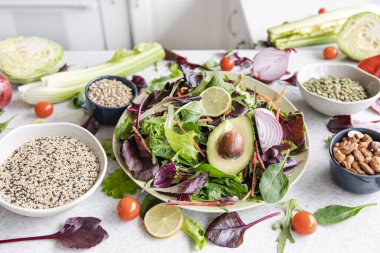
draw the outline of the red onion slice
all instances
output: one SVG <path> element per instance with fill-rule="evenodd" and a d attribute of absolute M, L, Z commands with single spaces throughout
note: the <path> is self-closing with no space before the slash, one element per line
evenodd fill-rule
<path fill-rule="evenodd" d="M 262 152 L 265 152 L 273 146 L 278 145 L 280 144 L 283 139 L 283 130 L 281 124 L 277 121 L 275 117 L 269 114 L 262 111 L 256 110 L 254 112 L 256 125 L 258 133 L 258 136 Z"/>
<path fill-rule="evenodd" d="M 287 73 L 288 63 L 288 59 L 291 52 L 296 50 L 292 49 L 280 50 L 273 47 L 268 47 L 270 48 L 265 48 L 260 51 L 254 58 L 252 70 L 252 73 L 255 78 L 261 81 L 268 83 L 279 79 Z"/>

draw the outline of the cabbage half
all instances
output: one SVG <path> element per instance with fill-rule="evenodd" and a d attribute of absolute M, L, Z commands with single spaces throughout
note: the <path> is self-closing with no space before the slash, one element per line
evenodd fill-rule
<path fill-rule="evenodd" d="M 39 80 L 41 77 L 58 71 L 60 67 L 60 63 L 64 51 L 62 46 L 50 40 L 39 37 L 19 37 L 15 38 L 11 38 L 0 41 L 0 70 L 7 75 L 12 83 L 21 83 L 21 84 L 33 82 Z"/>
<path fill-rule="evenodd" d="M 351 59 L 360 61 L 376 55 L 380 55 L 380 16 L 374 13 L 370 12 L 365 13 L 357 14 L 348 19 L 344 25 L 339 33 L 337 42 L 341 50 Z"/>

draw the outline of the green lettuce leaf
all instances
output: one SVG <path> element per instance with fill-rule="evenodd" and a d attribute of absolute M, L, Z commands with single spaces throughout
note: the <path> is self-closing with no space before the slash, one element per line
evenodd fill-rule
<path fill-rule="evenodd" d="M 132 128 L 133 124 L 133 120 L 131 117 L 127 117 L 122 123 L 118 124 L 115 130 L 115 136 L 116 140 L 121 141 L 129 139 L 133 137 L 133 133 Z"/>
<path fill-rule="evenodd" d="M 121 168 L 117 168 L 113 173 L 109 174 L 102 184 L 102 191 L 108 196 L 118 199 L 124 198 L 126 194 L 134 195 L 139 188 L 139 187 Z"/>
<path fill-rule="evenodd" d="M 183 134 L 178 134 L 173 130 L 165 128 L 165 136 L 168 142 L 172 149 L 176 152 L 176 156 L 178 156 L 184 159 L 189 162 L 196 162 L 197 160 L 198 151 L 197 150 L 194 146 L 194 138 L 197 134 L 193 131 Z"/>
<path fill-rule="evenodd" d="M 114 155 L 112 143 L 112 139 L 103 139 L 102 142 L 102 146 L 105 151 L 106 154 L 113 159 L 115 159 L 115 155 Z"/>

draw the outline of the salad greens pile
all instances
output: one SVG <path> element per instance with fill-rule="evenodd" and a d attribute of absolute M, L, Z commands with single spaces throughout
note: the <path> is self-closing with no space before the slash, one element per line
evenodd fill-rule
<path fill-rule="evenodd" d="M 146 182 L 146 187 L 152 187 L 157 191 L 177 198 L 181 203 L 192 202 L 191 205 L 223 206 L 232 205 L 239 200 L 277 202 L 285 195 L 289 183 L 286 174 L 300 164 L 287 155 L 291 149 L 293 154 L 301 152 L 305 149 L 305 135 L 303 115 L 299 113 L 281 111 L 271 99 L 246 87 L 243 75 L 237 80 L 232 80 L 219 72 L 208 71 L 205 67 L 187 62 L 185 58 L 176 55 L 172 57 L 179 63 L 171 65 L 171 76 L 155 80 L 134 102 L 129 108 L 129 116 L 115 128 L 115 138 L 122 143 L 121 154 L 129 170 L 134 178 Z M 206 91 L 212 87 L 229 99 L 206 101 Z M 221 105 L 226 107 L 216 116 L 214 111 L 211 117 L 208 109 Z M 258 122 L 263 125 L 267 124 L 274 128 L 257 127 Z M 255 173 L 251 173 L 255 167 Z"/>

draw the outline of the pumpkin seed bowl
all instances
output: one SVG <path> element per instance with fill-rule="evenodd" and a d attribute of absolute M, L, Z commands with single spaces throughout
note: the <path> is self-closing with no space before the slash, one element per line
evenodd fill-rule
<path fill-rule="evenodd" d="M 303 97 L 310 106 L 316 110 L 324 114 L 329 116 L 349 114 L 349 115 L 357 113 L 366 109 L 375 103 L 375 102 L 380 95 L 380 80 L 374 76 L 373 76 L 354 66 L 346 64 L 314 64 L 305 66 L 298 72 L 297 79 L 297 85 Z M 307 89 L 304 84 L 313 78 L 317 79 L 329 77 L 330 76 L 337 77 L 338 80 L 342 78 L 346 79 L 348 78 L 352 80 L 352 82 L 358 82 L 360 86 L 362 86 L 367 94 L 367 98 L 356 101 L 352 101 L 346 102 L 337 100 L 332 98 L 328 98 L 326 94 L 322 94 L 320 95 Z"/>

